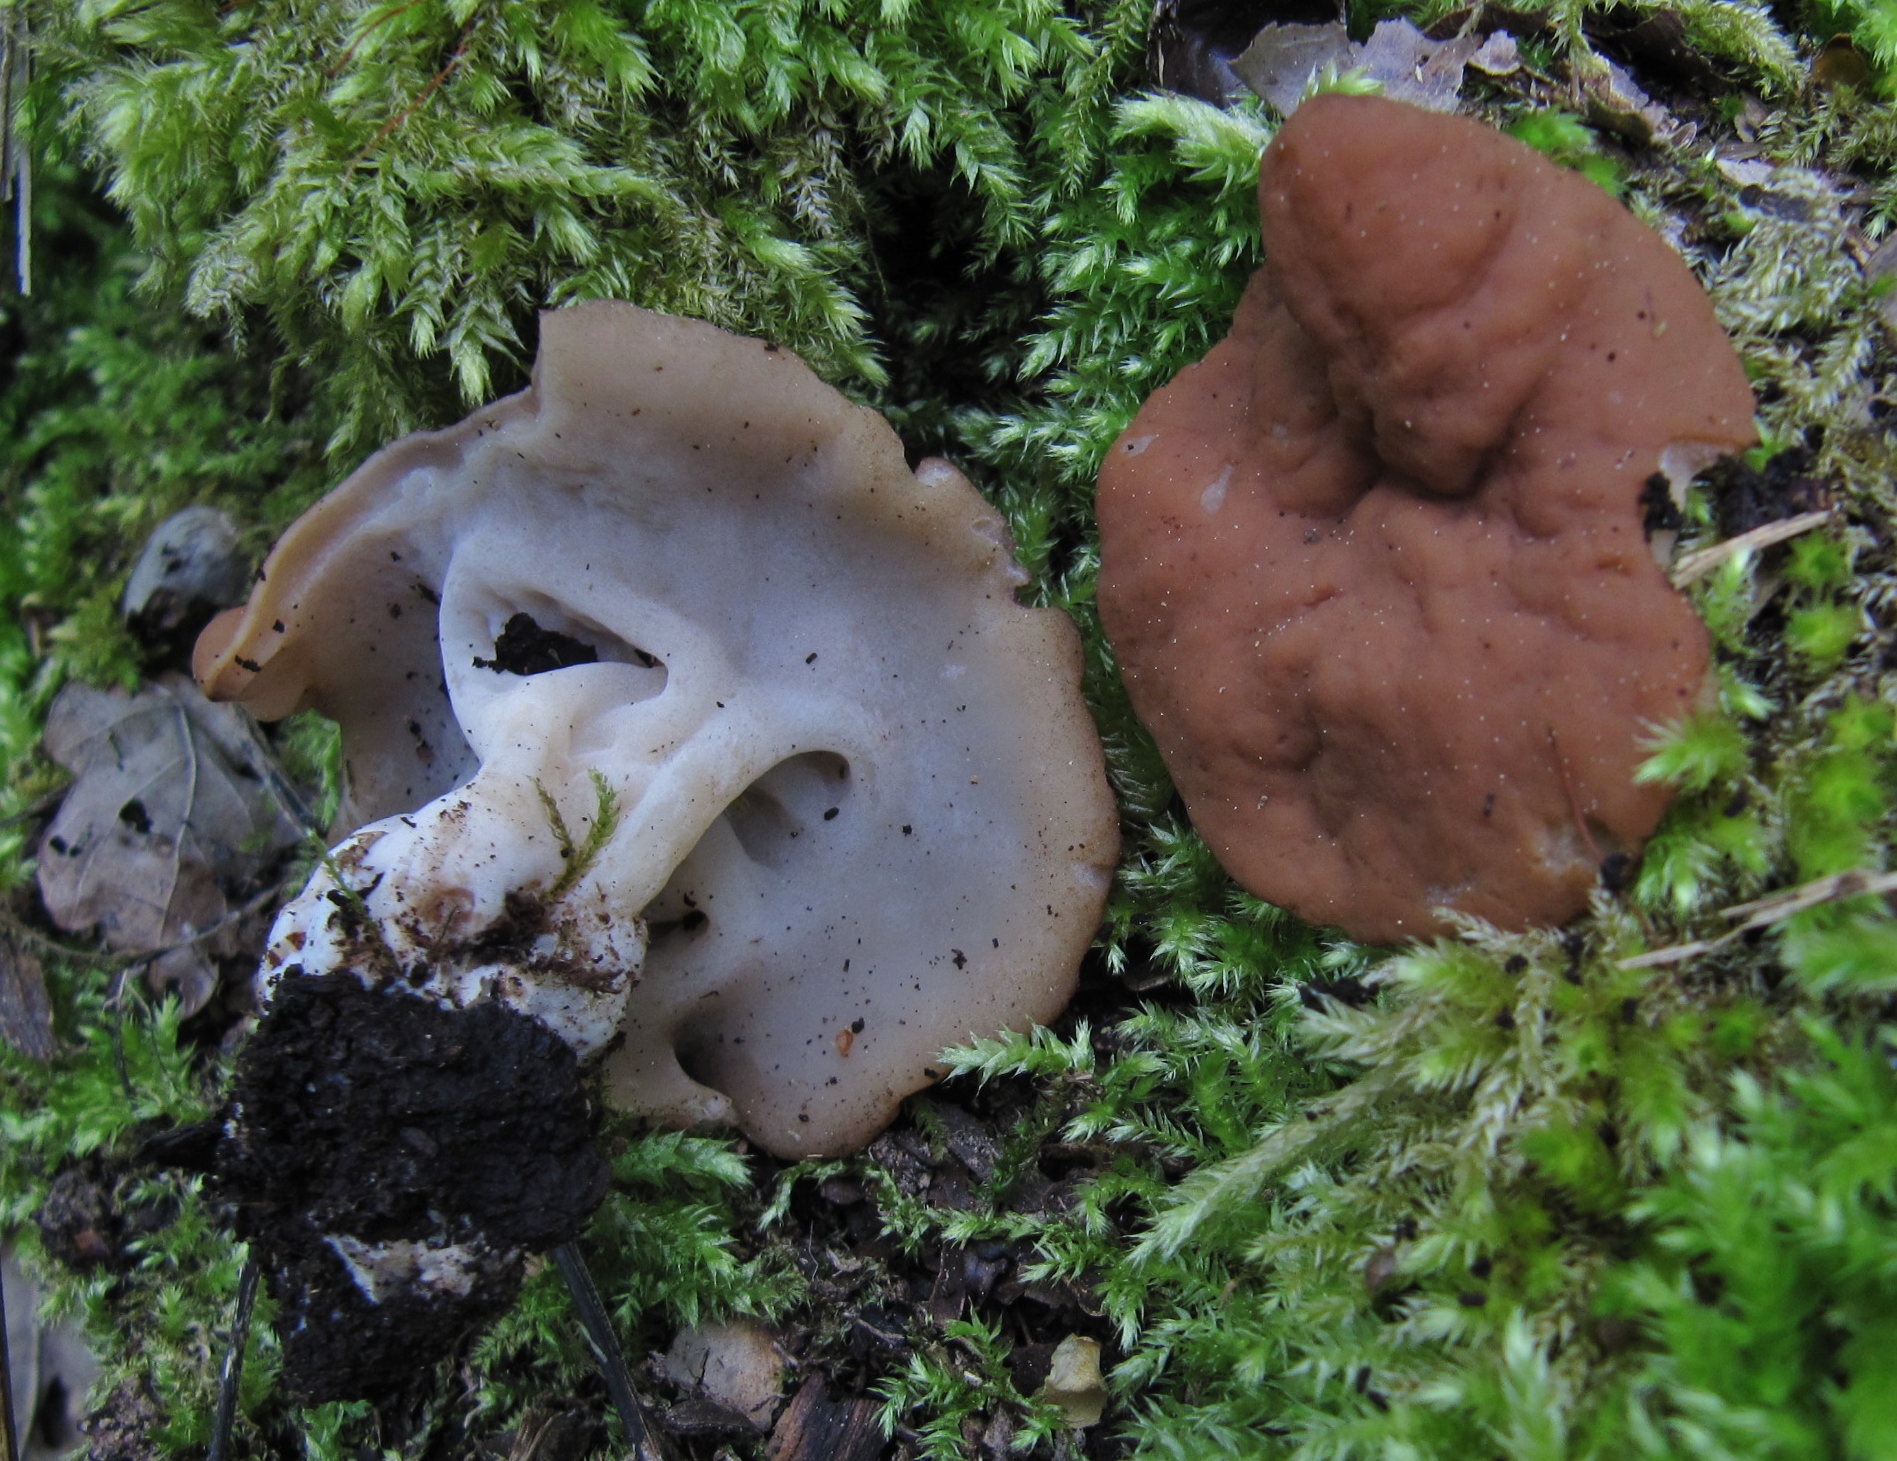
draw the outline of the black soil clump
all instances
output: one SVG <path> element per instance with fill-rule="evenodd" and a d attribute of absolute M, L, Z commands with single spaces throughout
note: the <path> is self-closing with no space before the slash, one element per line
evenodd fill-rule
<path fill-rule="evenodd" d="M 1725 457 L 1706 470 L 1701 479 L 1711 488 L 1721 535 L 1729 538 L 1777 521 L 1831 507 L 1831 494 L 1828 483 L 1812 474 L 1815 458 L 1811 449 L 1796 445 L 1776 453 L 1766 461 L 1762 469 L 1750 467 L 1739 457 Z"/>
<path fill-rule="evenodd" d="M 453 1010 L 402 992 L 374 992 L 345 972 L 285 979 L 238 1062 L 232 1089 L 229 1130 L 215 1161 L 219 1185 L 237 1208 L 237 1233 L 251 1244 L 277 1308 L 287 1385 L 305 1403 L 386 1397 L 506 1309 L 518 1291 L 526 1254 L 575 1238 L 607 1190 L 608 1171 L 594 1140 L 595 1122 L 573 1050 L 543 1025 L 498 1003 Z"/>
<path fill-rule="evenodd" d="M 476 656 L 472 662 L 475 667 L 522 676 L 531 676 L 577 665 L 597 663 L 599 656 L 596 648 L 562 632 L 543 628 L 526 612 L 515 612 L 506 622 L 496 641 L 492 660 Z"/>

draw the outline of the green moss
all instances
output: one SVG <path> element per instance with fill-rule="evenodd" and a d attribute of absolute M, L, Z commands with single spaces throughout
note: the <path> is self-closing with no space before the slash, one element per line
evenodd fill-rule
<path fill-rule="evenodd" d="M 1772 1087 L 1743 1073 L 1734 1080 L 1730 1122 L 1696 1129 L 1682 1161 L 1631 1209 L 1654 1235 L 1642 1257 L 1616 1267 L 1601 1288 L 1602 1313 L 1631 1320 L 1653 1346 L 1625 1386 L 1628 1429 L 1642 1454 L 1890 1457 L 1893 1453 L 1892 1326 L 1897 1294 L 1891 1287 L 1892 1202 L 1897 1196 L 1897 1083 L 1893 1080 L 1888 1033 L 1867 1041 L 1848 1039 L 1815 1022 L 1808 1027 L 1816 1058 Z"/>

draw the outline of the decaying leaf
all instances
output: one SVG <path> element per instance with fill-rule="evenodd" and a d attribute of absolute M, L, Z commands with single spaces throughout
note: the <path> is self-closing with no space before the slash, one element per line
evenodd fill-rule
<path fill-rule="evenodd" d="M 0 1251 L 0 1290 L 6 1323 L 6 1349 L 14 1416 L 21 1433 L 20 1461 L 52 1461 L 73 1455 L 81 1437 L 77 1428 L 88 1392 L 100 1370 L 76 1321 L 47 1322 L 39 1314 L 46 1295 L 16 1260 L 12 1251 Z"/>
<path fill-rule="evenodd" d="M 1342 22 L 1316 24 L 1275 24 L 1262 28 L 1248 48 L 1231 63 L 1232 68 L 1250 88 L 1286 117 L 1297 108 L 1312 82 L 1325 68 L 1348 69 L 1355 49 Z"/>
<path fill-rule="evenodd" d="M 1356 63 L 1370 79 L 1380 82 L 1384 96 L 1437 112 L 1455 112 L 1458 108 L 1458 95 L 1466 64 L 1482 46 L 1482 37 L 1472 34 L 1439 41 L 1430 39 L 1407 20 L 1381 21 L 1361 48 Z"/>
<path fill-rule="evenodd" d="M 1589 66 L 1576 65 L 1573 84 L 1577 106 L 1595 128 L 1618 135 L 1637 146 L 1648 146 L 1657 139 L 1682 143 L 1689 138 L 1686 129 L 1645 93 L 1625 70 L 1613 62 L 1597 59 Z"/>
<path fill-rule="evenodd" d="M 1506 31 L 1498 31 L 1489 35 L 1482 45 L 1469 56 L 1467 66 L 1493 77 L 1512 75 L 1522 70 L 1523 66 L 1516 39 Z"/>
<path fill-rule="evenodd" d="M 1265 26 L 1245 51 L 1231 63 L 1240 78 L 1287 118 L 1327 70 L 1337 75 L 1352 70 L 1377 83 L 1385 96 L 1430 110 L 1448 112 L 1458 110 L 1458 94 L 1466 67 L 1480 52 L 1495 65 L 1503 55 L 1502 42 L 1512 56 L 1512 42 L 1503 31 L 1484 39 L 1475 33 L 1434 41 L 1406 19 L 1379 22 L 1366 42 L 1351 43 L 1343 24 Z"/>
<path fill-rule="evenodd" d="M 22 1053 L 36 1060 L 49 1060 L 55 1052 L 53 1028 L 43 969 L 36 953 L 6 931 L 0 929 L 0 1038 Z"/>
<path fill-rule="evenodd" d="M 177 989 L 188 1011 L 204 1005 L 216 983 L 210 955 L 222 950 L 187 942 L 225 918 L 234 904 L 257 890 L 258 880 L 302 834 L 264 780 L 268 754 L 243 711 L 208 702 L 184 676 L 168 675 L 132 695 L 70 683 L 56 699 L 49 714 L 43 747 L 76 778 L 41 843 L 38 874 L 42 898 L 52 920 L 68 932 L 93 932 L 114 952 L 158 955 L 147 972 L 148 982 Z"/>
<path fill-rule="evenodd" d="M 1147 58 L 1148 73 L 1158 86 L 1223 106 L 1246 89 L 1248 82 L 1236 73 L 1233 63 L 1261 31 L 1269 22 L 1299 30 L 1326 29 L 1319 22 L 1342 21 L 1344 8 L 1333 0 L 1156 0 L 1149 28 Z"/>

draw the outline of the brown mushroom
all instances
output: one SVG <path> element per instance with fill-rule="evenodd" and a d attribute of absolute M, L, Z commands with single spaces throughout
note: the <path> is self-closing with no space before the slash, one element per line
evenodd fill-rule
<path fill-rule="evenodd" d="M 1260 896 L 1370 941 L 1436 933 L 1444 908 L 1513 928 L 1560 923 L 1583 907 L 1603 868 L 1621 869 L 1655 827 L 1668 793 L 1634 781 L 1645 737 L 1694 708 L 1707 686 L 1708 638 L 1691 608 L 1668 583 L 1642 530 L 1657 489 L 1682 490 L 1693 465 L 1752 443 L 1752 392 L 1709 304 L 1682 262 L 1605 191 L 1486 126 L 1376 98 L 1328 95 L 1303 106 L 1266 151 L 1259 191 L 1268 262 L 1249 285 L 1227 339 L 1148 400 L 1100 472 L 1101 612 L 1138 714 L 1153 733 L 1199 830 L 1237 880 Z"/>

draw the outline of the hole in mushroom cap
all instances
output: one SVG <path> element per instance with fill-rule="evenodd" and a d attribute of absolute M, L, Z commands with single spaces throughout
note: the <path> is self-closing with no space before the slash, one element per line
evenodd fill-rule
<path fill-rule="evenodd" d="M 659 657 L 610 630 L 538 597 L 530 604 L 490 603 L 476 609 L 478 627 L 469 625 L 469 634 L 477 640 L 469 659 L 472 666 L 499 675 L 529 677 L 568 668 L 599 663 L 625 664 L 656 672 L 656 678 L 646 694 L 657 694 L 666 681 L 666 669 Z M 488 646 L 479 644 L 480 637 L 489 640 Z"/>
<path fill-rule="evenodd" d="M 689 906 L 681 912 L 669 911 L 662 917 L 656 907 L 648 910 L 648 946 L 675 937 L 689 937 L 702 934 L 709 927 L 709 917 L 703 910 Z"/>
<path fill-rule="evenodd" d="M 749 859 L 773 869 L 787 866 L 797 855 L 799 841 L 821 826 L 839 821 L 847 812 L 850 787 L 848 762 L 841 756 L 827 752 L 809 752 L 783 760 L 760 777 L 728 806 L 723 816 Z"/>
<path fill-rule="evenodd" d="M 680 1069 L 694 1082 L 711 1089 L 717 1089 L 719 1079 L 713 1052 L 717 1037 L 710 1031 L 709 1024 L 689 1021 L 675 1035 L 674 1049 Z"/>
<path fill-rule="evenodd" d="M 531 675 L 580 664 L 595 663 L 599 660 L 598 649 L 572 636 L 544 628 L 528 613 L 517 612 L 510 616 L 496 640 L 492 657 L 487 659 L 476 656 L 472 661 L 475 667 L 491 669 L 497 673 Z"/>
<path fill-rule="evenodd" d="M 846 824 L 852 787 L 850 765 L 843 756 L 829 752 L 807 752 L 780 761 L 733 800 L 664 889 L 644 910 L 651 946 L 701 937 L 711 929 L 718 910 L 711 906 L 713 895 L 699 887 L 702 857 L 708 849 L 734 839 L 746 860 L 777 873 L 796 865 L 802 850 L 811 848 L 827 824 Z"/>

